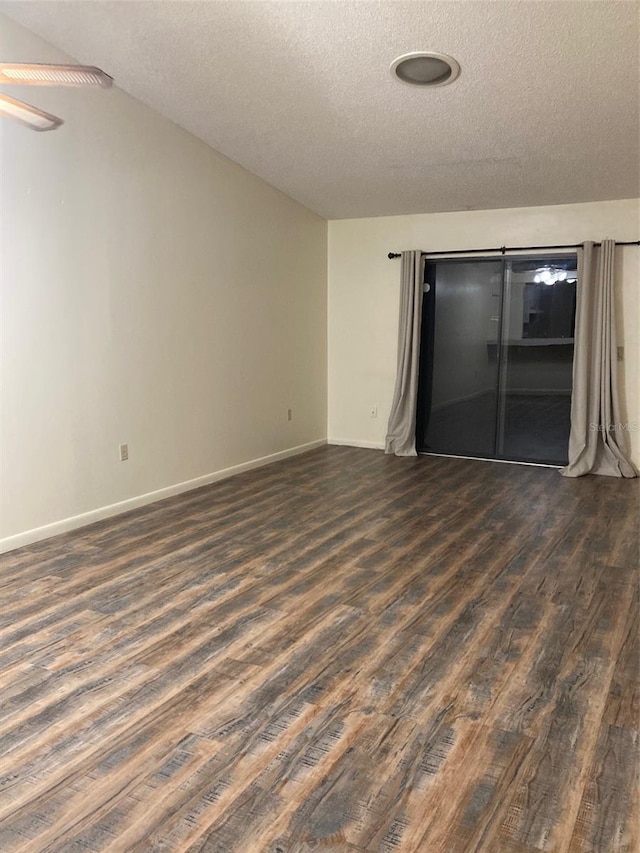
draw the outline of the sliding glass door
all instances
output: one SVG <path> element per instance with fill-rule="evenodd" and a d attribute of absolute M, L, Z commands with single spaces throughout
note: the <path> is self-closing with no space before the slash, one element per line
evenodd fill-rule
<path fill-rule="evenodd" d="M 421 361 L 419 388 L 418 448 L 432 452 L 470 456 L 494 456 L 499 369 L 498 354 L 502 284 L 502 261 L 467 260 L 458 262 L 428 263 L 425 270 L 426 279 L 423 306 Z"/>
<path fill-rule="evenodd" d="M 424 452 L 558 464 L 567 462 L 576 290 L 576 257 L 570 256 L 555 257 L 443 260 L 426 263 L 418 402 L 417 447 Z"/>

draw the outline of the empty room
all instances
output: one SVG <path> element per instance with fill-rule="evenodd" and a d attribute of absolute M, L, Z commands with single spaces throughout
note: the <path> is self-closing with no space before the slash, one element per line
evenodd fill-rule
<path fill-rule="evenodd" d="M 1 309 L 0 510 L 0 853 L 637 853 L 640 849 L 640 539 L 640 1 L 619 0 L 0 0 Z"/>

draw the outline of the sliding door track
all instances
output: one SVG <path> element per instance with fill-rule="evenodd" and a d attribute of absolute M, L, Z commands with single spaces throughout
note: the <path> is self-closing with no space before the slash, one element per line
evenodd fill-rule
<path fill-rule="evenodd" d="M 428 451 L 419 451 L 418 456 L 430 456 L 446 458 L 466 459 L 476 461 L 484 461 L 505 464 L 526 466 L 548 468 L 558 470 L 565 466 L 539 462 L 531 462 L 514 460 L 500 459 L 493 457 L 489 457 L 467 456 L 452 454 L 436 453 Z"/>

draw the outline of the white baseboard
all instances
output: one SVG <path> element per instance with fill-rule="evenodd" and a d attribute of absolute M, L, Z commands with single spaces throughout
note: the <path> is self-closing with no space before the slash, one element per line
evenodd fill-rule
<path fill-rule="evenodd" d="M 362 448 L 384 450 L 385 448 L 385 442 L 380 442 L 366 441 L 349 439 L 331 438 L 326 442 L 330 445 L 343 446 L 348 446 Z"/>
<path fill-rule="evenodd" d="M 228 478 L 237 474 L 260 467 L 304 453 L 327 444 L 326 438 L 314 441 L 242 463 L 237 465 L 128 499 L 39 527 L 0 539 L 0 554 L 62 533 L 67 532 L 148 504 Z"/>

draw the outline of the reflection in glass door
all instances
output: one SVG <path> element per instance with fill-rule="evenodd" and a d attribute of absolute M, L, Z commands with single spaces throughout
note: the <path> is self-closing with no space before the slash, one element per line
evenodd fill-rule
<path fill-rule="evenodd" d="M 562 464 L 567 462 L 576 295 L 576 259 L 574 255 L 532 258 L 441 260 L 426 263 L 418 401 L 417 446 L 420 451 L 455 455 Z"/>

